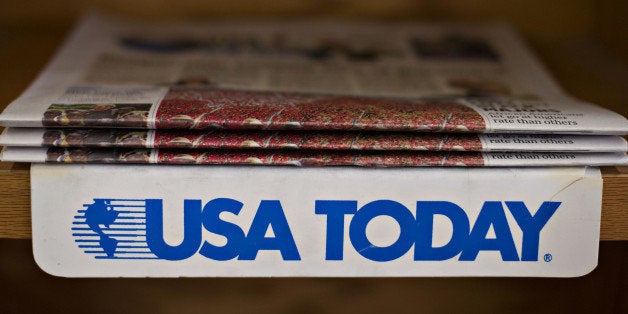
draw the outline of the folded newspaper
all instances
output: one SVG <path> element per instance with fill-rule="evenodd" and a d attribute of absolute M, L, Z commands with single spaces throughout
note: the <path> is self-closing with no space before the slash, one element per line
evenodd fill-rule
<path fill-rule="evenodd" d="M 257 91 L 226 90 L 209 87 L 179 88 L 133 88 L 129 87 L 113 88 L 67 86 L 68 103 L 63 103 L 58 99 L 48 99 L 43 103 L 51 105 L 39 108 L 37 103 L 16 101 L 7 108 L 0 119 L 7 126 L 36 127 L 84 127 L 168 129 L 295 130 L 332 130 L 347 131 L 356 130 L 487 133 L 510 132 L 592 134 L 628 134 L 628 122 L 620 115 L 592 105 L 570 101 L 554 102 L 508 98 L 463 98 L 405 99 Z M 130 95 L 146 103 L 112 102 L 118 94 Z M 106 96 L 92 98 L 93 94 Z"/>
<path fill-rule="evenodd" d="M 0 115 L 1 125 L 16 127 L 96 127 L 221 129 L 387 130 L 398 131 L 510 133 L 515 132 L 542 133 L 627 134 L 628 121 L 622 116 L 597 106 L 573 100 L 563 94 L 513 32 L 501 26 L 483 26 L 394 24 L 380 25 L 324 22 L 258 23 L 230 23 L 141 25 L 94 15 L 83 21 L 49 66 L 29 89 Z"/>
<path fill-rule="evenodd" d="M 287 276 L 580 276 L 595 268 L 598 248 L 602 181 L 599 168 L 523 168 L 518 166 L 616 165 L 628 163 L 624 140 L 614 136 L 628 133 L 627 119 L 606 109 L 574 100 L 563 93 L 513 32 L 502 26 L 275 22 L 141 25 L 94 14 L 84 20 L 36 82 L 0 115 L 1 124 L 10 127 L 2 137 L 2 160 L 59 163 L 121 163 L 408 167 L 403 169 L 359 169 L 355 167 L 298 168 L 292 167 L 108 165 L 33 165 L 31 171 L 34 257 L 41 268 L 52 274 L 71 277 Z M 418 166 L 482 166 L 451 169 Z M 519 167 L 498 169 L 489 166 Z"/>
<path fill-rule="evenodd" d="M 433 166 L 478 166 L 497 167 L 520 166 L 583 166 L 628 165 L 628 156 L 624 153 L 558 153 L 554 152 L 538 153 L 513 152 L 495 153 L 467 152 L 421 152 L 399 151 L 368 151 L 360 152 L 308 150 L 185 150 L 153 149 L 109 149 L 87 148 L 51 148 L 7 147 L 2 153 L 2 159 L 7 161 L 40 163 L 44 162 L 57 163 L 100 163 L 155 164 L 194 164 L 217 165 L 265 165 L 288 166 L 350 166 L 373 167 L 410 167 Z"/>
<path fill-rule="evenodd" d="M 391 156 L 404 154 L 414 161 L 398 165 L 449 164 L 443 159 L 480 160 L 472 162 L 452 162 L 458 165 L 588 165 L 624 164 L 626 144 L 618 135 L 628 134 L 628 122 L 624 117 L 603 108 L 572 99 L 561 91 L 513 31 L 503 26 L 388 24 L 358 24 L 335 22 L 280 22 L 181 24 L 139 24 L 98 15 L 86 17 L 37 81 L 0 115 L 0 124 L 9 127 L 0 140 L 7 146 L 0 158 L 5 161 L 77 162 L 80 158 L 55 158 L 57 150 L 34 147 L 58 146 L 76 154 L 87 151 L 79 147 L 154 148 L 148 162 L 173 163 L 172 158 L 153 157 L 186 148 L 191 156 L 216 156 L 211 163 L 239 164 L 247 160 L 262 160 L 261 164 L 277 164 L 266 160 L 285 155 L 290 164 L 394 166 Z M 544 152 L 550 155 L 534 154 L 533 158 L 505 157 L 514 163 L 489 162 L 491 154 L 434 154 L 440 162 L 424 162 L 426 154 L 403 152 L 416 150 L 435 151 L 508 152 L 518 153 Z M 125 162 L 117 150 L 100 148 L 87 162 Z M 247 148 L 325 150 L 289 152 L 221 151 L 227 149 Z M 352 162 L 361 158 L 383 162 Z M 354 150 L 380 150 L 362 154 Z M 559 152 L 592 152 L 565 155 Z M 207 163 L 204 158 L 194 158 L 195 162 Z"/>
<path fill-rule="evenodd" d="M 313 132 L 291 131 L 198 131 L 166 130 L 110 129 L 54 129 L 32 128 L 7 128 L 0 136 L 0 145 L 9 146 L 40 147 L 88 147 L 133 148 L 188 149 L 236 149 L 247 148 L 270 149 L 377 150 L 444 151 L 471 151 L 494 152 L 512 151 L 523 152 L 626 152 L 628 148 L 627 141 L 620 136 L 520 134 L 476 134 L 442 133 L 390 132 L 333 132 L 325 131 Z"/>

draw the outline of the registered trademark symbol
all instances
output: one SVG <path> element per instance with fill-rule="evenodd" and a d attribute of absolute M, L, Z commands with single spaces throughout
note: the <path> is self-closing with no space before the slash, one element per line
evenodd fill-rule
<path fill-rule="evenodd" d="M 553 257 L 552 256 L 552 255 L 548 253 L 549 254 L 545 254 L 544 257 L 544 261 L 547 262 L 551 262 Z"/>

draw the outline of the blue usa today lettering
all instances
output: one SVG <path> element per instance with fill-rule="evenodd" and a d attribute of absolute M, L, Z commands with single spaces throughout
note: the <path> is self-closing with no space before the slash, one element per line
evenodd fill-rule
<path fill-rule="evenodd" d="M 475 222 L 472 227 L 466 212 L 459 206 L 449 201 L 416 201 L 416 218 L 403 204 L 390 200 L 380 200 L 371 202 L 357 209 L 357 201 L 328 200 L 324 201 L 316 201 L 316 214 L 327 215 L 326 260 L 343 260 L 344 215 L 353 215 L 349 227 L 349 237 L 351 245 L 361 255 L 370 260 L 383 262 L 394 260 L 404 255 L 414 246 L 414 261 L 437 261 L 448 260 L 460 254 L 458 261 L 474 261 L 480 251 L 499 251 L 503 261 L 537 261 L 540 233 L 560 205 L 560 202 L 543 202 L 533 216 L 522 201 L 504 201 L 522 232 L 521 259 L 516 248 L 510 227 L 507 220 L 502 202 L 488 201 L 484 203 Z M 366 227 L 371 220 L 379 216 L 390 216 L 400 225 L 400 233 L 398 238 L 391 246 L 381 247 L 373 245 L 366 236 Z M 434 232 L 434 215 L 441 215 L 452 221 L 453 231 L 450 241 L 442 247 L 434 247 L 432 239 Z M 487 238 L 491 225 L 495 234 L 495 238 Z"/>
<path fill-rule="evenodd" d="M 357 200 L 316 200 L 314 206 L 314 213 L 322 218 L 311 223 L 325 222 L 325 234 L 320 235 L 325 244 L 324 260 L 341 262 L 348 250 L 353 250 L 366 259 L 381 262 L 391 261 L 400 258 L 413 249 L 413 261 L 442 261 L 456 258 L 460 261 L 474 261 L 481 251 L 498 251 L 503 261 L 538 261 L 539 245 L 542 230 L 562 203 L 549 201 L 543 202 L 533 215 L 523 201 L 488 201 L 484 202 L 474 223 L 470 223 L 469 217 L 463 208 L 451 201 L 417 201 L 414 213 L 401 203 L 391 200 L 376 200 L 359 207 Z M 302 260 L 283 206 L 279 200 L 261 200 L 246 234 L 240 225 L 221 219 L 221 212 L 239 215 L 245 206 L 241 201 L 228 198 L 217 198 L 204 203 L 200 200 L 183 200 L 183 234 L 180 243 L 172 246 L 164 240 L 163 202 L 159 199 L 146 199 L 146 243 L 151 252 L 159 258 L 169 260 L 183 260 L 198 254 L 206 258 L 219 261 L 233 260 L 255 260 L 259 251 L 277 251 L 283 260 L 290 261 Z M 399 224 L 399 234 L 394 243 L 382 247 L 372 244 L 367 236 L 366 227 L 374 218 L 387 215 Z M 445 245 L 434 247 L 433 240 L 435 229 L 434 219 L 437 214 L 448 219 L 453 227 L 451 237 Z M 203 239 L 203 230 L 226 238 L 225 245 L 217 246 Z M 512 233 L 512 228 L 519 228 L 522 234 L 519 252 Z M 507 210 L 514 217 L 515 224 L 509 225 L 506 214 Z M 345 247 L 345 234 L 348 234 L 350 248 Z M 268 229 L 272 229 L 274 236 L 266 236 Z M 488 237 L 492 226 L 494 236 Z M 348 230 L 344 229 L 348 218 Z"/>

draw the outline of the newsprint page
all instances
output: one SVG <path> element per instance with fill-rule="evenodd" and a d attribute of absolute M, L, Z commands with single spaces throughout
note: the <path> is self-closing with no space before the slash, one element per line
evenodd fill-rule
<path fill-rule="evenodd" d="M 0 115 L 0 124 L 8 128 L 0 137 L 3 161 L 31 162 L 32 210 L 34 257 L 42 269 L 54 275 L 69 277 L 355 277 L 468 276 L 573 277 L 587 274 L 597 266 L 602 190 L 601 170 L 591 166 L 627 164 L 627 119 L 617 113 L 570 97 L 561 90 L 515 32 L 505 25 L 385 23 L 353 23 L 337 21 L 245 21 L 144 24 L 94 13 L 84 18 L 37 80 Z"/>

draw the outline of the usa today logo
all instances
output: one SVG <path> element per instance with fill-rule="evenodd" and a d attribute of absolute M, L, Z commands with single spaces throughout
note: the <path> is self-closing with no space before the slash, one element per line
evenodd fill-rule
<path fill-rule="evenodd" d="M 160 259 L 150 249 L 146 240 L 146 199 L 105 199 L 95 198 L 91 204 L 84 204 L 74 217 L 72 229 L 74 240 L 85 253 L 92 255 L 97 259 Z"/>
<path fill-rule="evenodd" d="M 325 232 L 317 236 L 324 244 L 325 252 L 321 252 L 321 259 L 332 261 L 343 260 L 348 250 L 353 250 L 367 260 L 382 262 L 395 260 L 411 252 L 414 261 L 443 261 L 453 259 L 461 261 L 474 261 L 481 251 L 497 251 L 503 261 L 515 262 L 519 261 L 534 262 L 539 260 L 539 246 L 542 230 L 560 206 L 561 202 L 544 201 L 535 211 L 530 211 L 523 201 L 484 201 L 473 224 L 463 208 L 450 201 L 417 201 L 413 210 L 398 202 L 391 200 L 377 200 L 369 202 L 360 207 L 357 200 L 315 200 L 312 211 L 318 216 L 324 218 Z M 130 199 L 96 198 L 77 211 L 72 224 L 72 235 L 80 250 L 97 259 L 144 259 L 185 260 L 197 254 L 216 261 L 239 260 L 255 260 L 259 251 L 277 251 L 285 261 L 298 261 L 302 259 L 298 247 L 309 244 L 296 242 L 282 204 L 279 200 L 260 200 L 250 225 L 243 226 L 221 219 L 219 214 L 227 212 L 237 216 L 245 207 L 244 203 L 232 198 L 216 198 L 206 202 L 196 199 L 183 200 L 183 232 L 179 237 L 178 244 L 169 244 L 164 239 L 164 209 L 162 199 Z M 378 246 L 372 243 L 367 234 L 367 227 L 372 220 L 379 217 L 393 218 L 399 227 L 398 237 L 389 246 Z M 448 219 L 453 228 L 449 241 L 445 245 L 435 246 L 433 242 L 434 234 L 439 232 L 434 222 L 436 217 Z M 227 241 L 221 247 L 203 239 L 203 231 L 224 237 Z M 517 227 L 521 232 L 520 240 L 516 245 L 512 231 Z M 507 212 L 513 217 L 515 223 L 508 223 Z M 541 260 L 548 261 L 548 256 L 544 256 Z"/>

